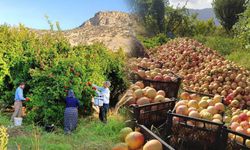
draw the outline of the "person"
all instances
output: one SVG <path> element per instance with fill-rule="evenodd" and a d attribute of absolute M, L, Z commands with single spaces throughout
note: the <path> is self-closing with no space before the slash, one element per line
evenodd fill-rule
<path fill-rule="evenodd" d="M 108 81 L 106 81 L 103 83 L 103 87 L 101 87 L 94 85 L 92 86 L 95 87 L 100 93 L 99 97 L 100 95 L 103 99 L 103 104 L 101 107 L 100 105 L 99 118 L 103 123 L 107 123 L 107 115 L 109 108 L 110 96 L 110 92 L 109 88 L 111 85 L 112 84 Z"/>
<path fill-rule="evenodd" d="M 12 116 L 11 117 L 11 122 L 14 122 L 14 118 L 17 117 L 21 117 L 23 116 L 22 111 L 23 101 L 26 101 L 24 100 L 28 101 L 30 99 L 28 98 L 24 98 L 23 93 L 23 91 L 25 87 L 25 83 L 23 82 L 21 82 L 15 92 L 15 96 L 14 101 L 15 99 L 14 106 L 14 112 Z"/>
<path fill-rule="evenodd" d="M 64 114 L 64 130 L 65 134 L 69 134 L 75 129 L 76 129 L 78 121 L 78 111 L 79 103 L 78 99 L 76 99 L 75 95 L 73 91 L 74 90 L 69 90 L 68 92 L 68 96 L 66 98 L 65 103 L 66 101 L 66 106 Z"/>

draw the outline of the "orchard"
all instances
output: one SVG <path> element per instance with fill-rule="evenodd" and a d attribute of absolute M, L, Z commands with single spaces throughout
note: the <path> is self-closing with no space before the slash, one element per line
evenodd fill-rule
<path fill-rule="evenodd" d="M 128 107 L 144 107 L 155 106 L 138 112 L 145 115 L 143 119 L 152 122 L 156 120 L 161 122 L 160 115 L 166 121 L 166 115 L 169 110 L 173 113 L 192 120 L 187 121 L 179 117 L 173 117 L 172 123 L 175 124 L 183 123 L 192 127 L 197 126 L 201 128 L 207 127 L 202 121 L 206 121 L 218 125 L 224 125 L 235 133 L 229 135 L 230 139 L 249 147 L 249 139 L 246 140 L 237 134 L 249 136 L 250 123 L 249 109 L 250 103 L 250 75 L 249 70 L 239 66 L 221 56 L 215 51 L 192 39 L 184 38 L 177 38 L 159 47 L 148 50 L 148 58 L 132 58 L 127 60 L 125 55 L 122 51 L 112 52 L 99 43 L 86 46 L 72 46 L 58 33 L 52 36 L 48 34 L 38 36 L 25 28 L 21 26 L 17 28 L 11 28 L 7 26 L 0 26 L 0 42 L 2 43 L 0 49 L 0 65 L 1 69 L 0 80 L 0 91 L 2 94 L 0 98 L 0 103 L 2 108 L 10 108 L 13 104 L 13 94 L 18 84 L 24 81 L 26 82 L 25 95 L 31 99 L 25 103 L 26 111 L 25 122 L 34 123 L 42 126 L 50 124 L 54 124 L 58 126 L 62 125 L 65 104 L 64 100 L 68 91 L 72 88 L 80 102 L 80 115 L 92 115 L 92 99 L 95 95 L 95 90 L 90 85 L 93 83 L 100 85 L 106 80 L 110 80 L 112 84 L 111 91 L 111 106 L 118 105 Z M 129 130 L 124 133 L 122 143 L 118 143 L 113 149 L 139 149 L 137 148 L 150 149 L 155 146 L 162 150 L 162 145 L 167 144 L 147 137 L 148 133 L 143 134 L 138 131 Z M 171 87 L 169 90 L 157 88 L 159 84 L 170 83 L 175 85 L 179 84 L 179 76 L 183 79 L 177 102 L 171 98 L 176 98 Z M 133 84 L 129 85 L 127 78 L 127 74 L 137 76 L 139 80 Z M 164 114 L 158 115 L 153 119 L 147 120 L 153 114 L 145 114 L 151 111 L 155 112 L 159 111 L 158 109 L 165 111 Z M 156 87 L 149 85 L 145 85 L 144 81 L 150 82 L 154 82 Z M 125 96 L 118 102 L 119 96 L 125 92 Z M 201 123 L 197 124 L 193 119 L 201 119 Z M 198 96 L 201 93 L 208 96 Z M 165 104 L 158 107 L 157 104 Z M 168 106 L 167 110 L 163 109 Z M 208 130 L 217 128 L 209 128 Z"/>
<path fill-rule="evenodd" d="M 124 70 L 125 62 L 124 64 L 125 56 L 121 50 L 115 53 L 110 51 L 100 44 L 96 44 L 88 46 L 83 46 L 71 47 L 69 43 L 59 33 L 53 36 L 45 34 L 46 35 L 39 36 L 31 32 L 27 29 L 21 26 L 17 28 L 9 27 L 4 25 L 0 27 L 0 40 L 1 44 L 0 49 L 0 66 L 1 70 L 0 79 L 0 92 L 1 94 L 0 103 L 2 107 L 7 108 L 13 105 L 13 93 L 20 82 L 26 82 L 25 95 L 30 98 L 30 102 L 26 102 L 26 121 L 30 122 L 34 122 L 40 125 L 49 124 L 55 124 L 60 125 L 63 120 L 63 113 L 65 106 L 64 100 L 69 89 L 73 89 L 81 104 L 81 115 L 89 115 L 92 113 L 91 106 L 92 106 L 91 101 L 92 97 L 95 96 L 95 91 L 86 83 L 90 82 L 101 85 L 103 81 L 108 80 L 112 81 L 112 88 L 111 86 L 113 104 L 117 101 L 119 94 L 123 92 L 126 89 L 127 83 Z"/>

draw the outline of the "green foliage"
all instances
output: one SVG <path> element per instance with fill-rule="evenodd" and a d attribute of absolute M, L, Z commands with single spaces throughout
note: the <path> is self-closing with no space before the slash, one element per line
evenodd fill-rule
<path fill-rule="evenodd" d="M 193 34 L 193 28 L 194 28 L 192 23 L 195 16 L 190 16 L 187 9 L 185 7 L 179 8 L 174 8 L 169 6 L 167 7 L 166 8 L 166 17 L 165 15 L 166 21 L 166 31 L 169 32 L 170 32 L 178 36 L 192 36 Z"/>
<path fill-rule="evenodd" d="M 13 105 L 13 96 L 15 89 L 20 82 L 24 81 L 28 83 L 25 90 L 25 94 L 32 99 L 27 104 L 28 115 L 26 120 L 35 122 L 39 124 L 48 124 L 52 123 L 57 124 L 61 123 L 63 119 L 63 113 L 65 105 L 64 100 L 68 90 L 73 89 L 77 98 L 78 98 L 83 106 L 81 106 L 80 110 L 84 110 L 85 115 L 91 114 L 91 99 L 95 93 L 91 87 L 86 86 L 86 82 L 90 81 L 101 86 L 104 80 L 111 80 L 112 85 L 111 90 L 112 93 L 111 102 L 115 103 L 119 94 L 125 90 L 127 84 L 124 71 L 124 63 L 125 57 L 122 51 L 115 53 L 108 50 L 101 44 L 96 44 L 88 46 L 83 46 L 71 47 L 69 43 L 60 34 L 52 35 L 42 35 L 38 36 L 32 33 L 23 27 L 15 28 L 10 28 L 6 26 L 0 26 L 0 55 L 5 65 L 5 69 L 4 74 L 1 74 L 0 90 L 1 94 L 0 101 L 4 102 L 5 106 Z"/>
<path fill-rule="evenodd" d="M 211 36 L 215 36 L 228 37 L 232 37 L 232 34 L 229 33 L 228 35 L 228 33 L 222 25 L 218 25 L 220 26 L 216 26 L 216 28 L 213 34 L 211 34 Z"/>
<path fill-rule="evenodd" d="M 156 47 L 162 45 L 166 43 L 170 40 L 165 34 L 159 34 L 151 38 L 139 37 L 138 38 L 142 43 L 144 47 L 148 49 Z"/>
<path fill-rule="evenodd" d="M 250 70 L 250 60 L 249 62 L 250 55 L 250 51 L 248 50 L 238 50 L 231 53 L 231 54 L 227 56 L 227 60 L 228 59 L 232 61 L 241 66 L 245 67 L 245 68 Z"/>
<path fill-rule="evenodd" d="M 166 16 L 165 14 L 166 20 L 166 31 L 169 32 L 170 32 L 177 36 L 186 37 L 190 37 L 196 35 L 212 35 L 216 29 L 217 28 L 215 24 L 213 19 L 210 19 L 205 21 L 197 19 L 197 15 L 191 15 L 185 7 L 179 8 L 175 8 L 168 6 L 166 8 Z"/>
<path fill-rule="evenodd" d="M 179 8 L 180 7 L 175 8 L 172 6 L 170 6 L 168 0 L 127 0 L 131 3 L 130 4 L 135 12 L 137 14 L 141 17 L 149 35 L 154 36 L 161 33 L 163 34 L 167 34 L 172 37 L 172 35 L 179 36 L 184 37 L 182 36 L 188 37 L 193 36 L 198 34 L 205 35 L 209 35 L 213 34 L 216 27 L 213 20 L 211 19 L 210 19 L 206 21 L 202 21 L 197 19 L 197 15 L 190 15 L 189 11 L 184 7 L 186 6 Z"/>
<path fill-rule="evenodd" d="M 56 22 L 56 26 L 58 31 L 62 31 L 60 25 L 60 24 L 57 20 Z"/>
<path fill-rule="evenodd" d="M 213 19 L 212 18 L 207 20 L 202 20 L 194 19 L 194 35 L 210 35 L 214 34 L 214 33 L 216 29 L 217 28 Z"/>
<path fill-rule="evenodd" d="M 206 46 L 217 51 L 222 55 L 228 55 L 232 53 L 233 51 L 237 50 L 240 46 L 239 40 L 238 42 L 237 39 L 234 39 L 229 37 L 213 36 L 207 36 L 197 35 L 199 36 L 195 36 L 194 38 L 205 45 Z"/>
<path fill-rule="evenodd" d="M 206 39 L 204 36 L 210 36 L 215 34 L 215 32 L 220 32 L 221 35 L 222 31 L 219 31 L 219 28 L 215 26 L 213 19 L 210 19 L 206 21 L 199 20 L 194 16 L 189 16 L 188 12 L 186 12 L 186 10 L 182 8 L 182 9 L 177 8 L 177 9 L 170 8 L 168 16 L 166 20 L 170 33 L 171 33 L 175 36 L 179 36 L 183 37 L 184 36 L 189 37 L 196 36 L 200 40 L 205 38 Z M 138 38 L 147 49 L 153 48 L 161 45 L 164 44 L 169 41 L 169 39 L 166 34 L 159 34 L 152 37 L 145 37 L 139 36 Z M 170 14 L 173 13 L 172 15 Z"/>
<path fill-rule="evenodd" d="M 242 43 L 243 47 L 243 48 L 250 49 L 250 2 L 247 6 L 247 7 L 246 11 L 242 14 L 240 16 L 239 22 L 236 23 L 234 27 L 236 34 L 236 38 L 240 39 Z"/>
<path fill-rule="evenodd" d="M 45 17 L 50 27 L 50 30 L 53 31 L 54 30 L 54 26 L 52 22 L 51 21 L 50 19 L 49 21 L 49 16 L 45 15 Z"/>
<path fill-rule="evenodd" d="M 153 0 L 152 4 L 152 8 L 151 8 L 153 19 L 154 17 L 156 21 L 158 26 L 159 32 L 159 33 L 163 33 L 165 31 L 164 28 L 164 24 L 165 12 L 165 8 L 164 1 L 162 0 Z"/>
<path fill-rule="evenodd" d="M 3 83 L 4 78 L 8 73 L 8 66 L 4 60 L 3 59 L 3 55 L 1 52 L 0 57 L 0 83 Z"/>
<path fill-rule="evenodd" d="M 230 31 L 235 23 L 237 22 L 239 18 L 238 15 L 243 12 L 244 12 L 245 8 L 246 10 L 245 4 L 250 0 L 213 0 L 213 3 L 212 3 L 216 16 L 220 21 L 221 25 L 228 31 Z"/>
<path fill-rule="evenodd" d="M 164 26 L 165 20 L 165 7 L 168 3 L 168 0 L 128 0 L 129 3 L 132 9 L 137 15 L 141 17 L 144 23 L 146 28 L 148 31 L 149 32 L 154 35 L 157 34 L 166 32 L 165 31 L 165 24 Z"/>
<path fill-rule="evenodd" d="M 10 118 L 9 118 L 0 112 L 0 126 L 8 126 L 10 123 Z"/>

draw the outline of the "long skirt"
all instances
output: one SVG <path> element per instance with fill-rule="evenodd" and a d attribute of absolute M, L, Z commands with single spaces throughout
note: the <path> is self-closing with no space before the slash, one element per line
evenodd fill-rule
<path fill-rule="evenodd" d="M 67 134 L 68 133 L 72 131 L 77 127 L 78 117 L 78 109 L 74 107 L 69 107 L 65 109 L 64 116 L 64 130 Z"/>

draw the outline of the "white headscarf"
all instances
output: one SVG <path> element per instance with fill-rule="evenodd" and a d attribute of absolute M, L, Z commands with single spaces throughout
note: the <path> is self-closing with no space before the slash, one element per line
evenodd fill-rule
<path fill-rule="evenodd" d="M 109 87 L 111 86 L 111 85 L 110 81 L 106 81 L 103 83 Z"/>

